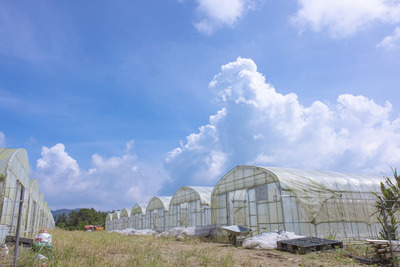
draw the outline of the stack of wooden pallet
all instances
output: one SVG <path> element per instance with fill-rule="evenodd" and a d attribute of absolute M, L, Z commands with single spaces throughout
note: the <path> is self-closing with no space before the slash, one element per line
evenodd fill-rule
<path fill-rule="evenodd" d="M 367 239 L 367 244 L 369 244 L 374 248 L 377 255 L 380 259 L 385 260 L 390 260 L 392 257 L 392 250 L 393 252 L 393 256 L 396 257 L 400 255 L 400 241 L 396 240 L 389 242 L 388 240 L 373 240 Z M 390 248 L 390 243 L 391 243 L 392 246 Z"/>

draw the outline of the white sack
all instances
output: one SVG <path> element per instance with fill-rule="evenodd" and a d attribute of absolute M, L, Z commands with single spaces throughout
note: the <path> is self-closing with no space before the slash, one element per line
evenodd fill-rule
<path fill-rule="evenodd" d="M 301 238 L 305 236 L 300 236 L 295 234 L 292 232 L 281 231 L 280 233 L 275 232 L 265 233 L 260 234 L 256 236 L 245 239 L 243 243 L 243 248 L 252 249 L 276 249 L 277 247 L 277 241 L 283 240 Z"/>

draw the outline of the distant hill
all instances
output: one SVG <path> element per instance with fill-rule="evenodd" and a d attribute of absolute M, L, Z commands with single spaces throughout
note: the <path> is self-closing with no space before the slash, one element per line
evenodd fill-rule
<path fill-rule="evenodd" d="M 59 215 L 63 214 L 64 212 L 68 217 L 69 215 L 72 211 L 76 211 L 76 212 L 80 210 L 80 208 L 76 209 L 61 209 L 53 211 L 53 209 L 51 212 L 54 218 Z"/>

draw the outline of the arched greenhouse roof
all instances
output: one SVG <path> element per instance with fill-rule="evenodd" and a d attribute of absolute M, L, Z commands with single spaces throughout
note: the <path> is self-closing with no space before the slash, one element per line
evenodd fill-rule
<path fill-rule="evenodd" d="M 372 194 L 371 192 L 380 193 L 380 184 L 383 180 L 381 176 L 364 174 L 354 174 L 334 172 L 305 170 L 273 167 L 264 167 L 244 165 L 245 166 L 237 166 L 222 177 L 215 187 L 212 193 L 213 202 L 215 196 L 221 194 L 234 191 L 251 188 L 267 184 L 277 183 L 283 197 L 290 194 L 296 197 L 309 217 L 315 219 L 325 202 L 332 199 L 362 199 L 366 197 L 370 198 Z"/>
<path fill-rule="evenodd" d="M 202 205 L 203 204 L 210 205 L 211 201 L 211 194 L 213 187 L 190 186 L 189 186 L 183 186 L 177 190 L 172 197 L 170 204 L 170 205 L 174 205 L 197 200 L 200 200 Z"/>
<path fill-rule="evenodd" d="M 38 183 L 39 182 L 35 179 L 31 179 L 30 182 L 30 186 L 29 193 L 30 197 L 33 201 L 38 202 L 39 198 Z"/>
<path fill-rule="evenodd" d="M 125 208 L 123 209 L 122 210 L 120 214 L 120 218 L 130 218 L 131 214 L 131 209 Z"/>
<path fill-rule="evenodd" d="M 120 215 L 121 211 L 118 210 L 114 212 L 113 215 L 113 220 L 119 220 L 120 219 Z"/>
<path fill-rule="evenodd" d="M 113 217 L 113 213 L 108 213 L 106 217 L 107 222 L 108 221 L 112 221 Z"/>
<path fill-rule="evenodd" d="M 27 153 L 25 149 L 12 149 L 0 148 L 0 181 L 7 177 L 7 171 L 11 171 L 16 177 L 25 187 L 29 187 L 29 162 Z"/>
<path fill-rule="evenodd" d="M 352 174 L 335 172 L 306 170 L 286 168 L 270 167 L 263 167 L 247 165 L 242 166 L 237 166 L 222 177 L 215 187 L 212 194 L 217 194 L 241 189 L 274 182 L 279 182 L 282 189 L 293 192 L 297 192 L 297 195 L 302 195 L 302 192 L 309 191 L 319 192 L 321 191 L 340 192 L 353 191 L 366 192 L 376 192 L 380 190 L 380 183 L 384 179 L 378 175 L 358 174 Z"/>
<path fill-rule="evenodd" d="M 31 193 L 33 192 L 37 192 L 37 194 L 39 193 L 38 186 L 38 181 L 35 179 L 31 179 L 30 181 L 30 185 L 29 192 Z"/>
<path fill-rule="evenodd" d="M 145 215 L 147 204 L 148 203 L 136 203 L 133 207 L 131 211 L 132 216 L 134 214 L 140 214 Z"/>
<path fill-rule="evenodd" d="M 168 212 L 169 208 L 169 204 L 172 198 L 173 197 L 167 197 L 163 196 L 159 197 L 158 196 L 154 196 L 149 202 L 147 206 L 146 210 L 154 210 L 162 208 L 166 211 Z"/>

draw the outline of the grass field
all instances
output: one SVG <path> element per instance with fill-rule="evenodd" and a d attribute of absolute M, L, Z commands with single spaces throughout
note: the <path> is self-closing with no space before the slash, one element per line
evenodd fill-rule
<path fill-rule="evenodd" d="M 110 233 L 103 231 L 95 232 L 67 231 L 59 229 L 49 231 L 53 236 L 53 256 L 48 260 L 37 260 L 34 254 L 27 248 L 21 254 L 21 259 L 17 262 L 21 266 L 39 266 L 43 263 L 47 266 L 362 266 L 350 258 L 341 250 L 319 253 L 312 253 L 305 255 L 300 255 L 274 250 L 249 250 L 233 246 L 224 241 L 214 242 L 197 239 L 192 239 L 181 241 L 177 241 L 171 238 L 167 239 L 162 239 L 151 236 L 125 236 L 115 233 Z"/>

